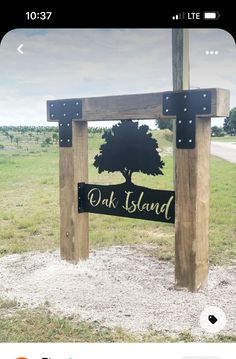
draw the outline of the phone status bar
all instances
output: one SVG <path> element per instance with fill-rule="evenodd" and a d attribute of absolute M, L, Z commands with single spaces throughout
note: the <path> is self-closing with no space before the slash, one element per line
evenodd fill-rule
<path fill-rule="evenodd" d="M 217 20 L 220 18 L 220 14 L 216 11 L 209 11 L 207 12 L 182 12 L 178 14 L 172 16 L 172 20 Z"/>

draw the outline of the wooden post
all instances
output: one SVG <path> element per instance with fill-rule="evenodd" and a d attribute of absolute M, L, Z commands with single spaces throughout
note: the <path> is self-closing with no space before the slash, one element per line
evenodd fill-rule
<path fill-rule="evenodd" d="M 169 110 L 163 101 L 169 98 L 170 91 L 161 93 L 139 94 L 99 97 L 93 98 L 52 100 L 47 102 L 47 121 L 59 122 L 60 160 L 59 158 L 60 184 L 60 236 L 61 258 L 75 262 L 88 258 L 89 251 L 88 238 L 88 213 L 78 213 L 78 197 L 77 186 L 79 182 L 88 183 L 88 140 L 87 121 L 100 121 L 108 120 L 166 118 Z M 196 291 L 206 283 L 208 272 L 208 233 L 209 211 L 209 161 L 210 139 L 210 117 L 219 117 L 228 116 L 229 110 L 229 91 L 222 89 L 204 89 L 210 96 L 211 102 L 207 114 L 201 115 L 196 119 L 195 148 L 189 149 L 176 149 L 175 188 L 176 205 L 175 210 L 175 221 L 176 284 L 187 288 L 192 291 Z M 188 70 L 187 62 L 187 57 L 183 56 L 186 49 L 184 33 L 178 32 L 175 42 L 173 37 L 173 72 L 176 77 L 176 85 L 185 87 L 184 83 L 188 84 L 188 77 L 185 73 L 184 66 Z M 176 74 L 176 71 L 180 71 L 180 80 Z M 192 89 L 191 94 L 199 92 Z M 177 56 L 174 60 L 175 52 Z"/>
<path fill-rule="evenodd" d="M 87 131 L 87 122 L 81 121 L 72 121 L 72 147 L 60 147 L 59 169 L 60 187 L 60 241 L 61 257 L 64 259 L 75 262 L 88 258 L 89 251 L 88 240 L 88 214 L 84 213 L 78 214 L 78 205 L 77 201 L 78 197 L 77 190 L 77 186 L 79 182 L 88 182 L 88 149 L 87 140 L 88 136 Z"/>
<path fill-rule="evenodd" d="M 88 213 L 78 213 L 78 183 L 83 182 L 88 183 L 88 136 L 87 121 L 73 121 L 72 131 L 73 139 L 73 147 L 74 151 L 73 155 L 74 171 L 74 199 L 75 203 L 74 208 L 75 222 L 75 234 L 74 257 L 75 261 L 88 259 L 89 255 L 89 245 L 88 222 Z"/>
<path fill-rule="evenodd" d="M 210 118 L 196 118 L 196 144 L 194 149 L 181 149 L 175 148 L 175 184 L 176 202 L 175 213 L 176 217 L 175 228 L 175 278 L 177 286 L 185 287 L 194 292 L 198 290 L 207 283 L 208 275 L 208 236 L 209 214 L 209 202 L 210 152 L 210 135 L 211 123 Z M 188 30 L 178 29 L 174 29 L 172 34 L 173 86 L 173 90 L 181 90 L 189 88 L 189 61 L 188 38 Z"/>
<path fill-rule="evenodd" d="M 173 90 L 176 91 L 181 90 L 185 90 L 189 89 L 189 29 L 172 29 L 172 62 Z"/>

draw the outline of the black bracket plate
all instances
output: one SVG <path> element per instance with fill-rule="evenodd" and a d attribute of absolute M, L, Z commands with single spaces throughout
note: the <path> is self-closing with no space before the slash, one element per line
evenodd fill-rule
<path fill-rule="evenodd" d="M 47 104 L 48 116 L 49 120 L 54 121 L 59 121 L 59 147 L 72 147 L 72 120 L 81 119 L 82 117 L 82 99 L 68 99 L 66 100 L 62 100 L 48 101 Z"/>
<path fill-rule="evenodd" d="M 83 182 L 79 183 L 78 184 L 78 212 L 81 213 L 85 212 L 84 206 L 85 202 L 84 193 L 85 183 Z"/>
<path fill-rule="evenodd" d="M 204 115 L 209 116 L 211 113 L 211 91 L 207 90 L 188 90 L 190 91 L 172 92 L 166 92 L 163 96 L 163 114 L 167 116 L 176 115 L 176 147 L 183 149 L 191 149 L 195 148 L 195 127 L 196 115 Z"/>

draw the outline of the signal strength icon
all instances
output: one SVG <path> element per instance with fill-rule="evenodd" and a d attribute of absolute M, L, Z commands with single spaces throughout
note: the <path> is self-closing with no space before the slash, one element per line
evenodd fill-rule
<path fill-rule="evenodd" d="M 185 15 L 183 11 L 182 13 L 180 13 L 171 17 L 173 18 L 171 19 L 176 20 L 184 20 Z"/>

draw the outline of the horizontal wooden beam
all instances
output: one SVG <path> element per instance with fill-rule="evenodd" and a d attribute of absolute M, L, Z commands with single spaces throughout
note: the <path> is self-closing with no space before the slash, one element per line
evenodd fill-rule
<path fill-rule="evenodd" d="M 168 116 L 163 114 L 163 97 L 170 92 L 161 92 L 157 93 L 136 94 L 128 95 L 110 96 L 100 97 L 96 97 L 77 99 L 68 99 L 71 101 L 77 101 L 82 100 L 82 115 L 80 119 L 76 118 L 72 120 L 87 121 L 100 121 L 111 120 L 134 119 L 161 119 L 172 118 L 175 116 Z M 227 116 L 229 112 L 229 90 L 213 88 L 214 89 L 203 89 L 211 92 L 211 113 L 207 113 L 206 115 L 200 115 L 200 117 L 218 117 Z M 54 122 L 59 120 L 55 117 L 50 117 L 50 112 L 48 111 L 48 116 L 47 120 Z M 53 101 L 48 101 L 48 109 L 51 104 L 52 106 Z M 56 100 L 55 103 L 59 101 L 65 102 L 69 100 Z M 200 91 L 198 90 L 191 90 L 191 92 Z M 174 91 L 174 93 L 181 92 L 183 91 Z"/>
<path fill-rule="evenodd" d="M 222 117 L 227 116 L 229 115 L 230 105 L 230 92 L 229 90 L 216 88 L 217 89 L 213 89 L 212 98 L 212 115 L 209 117 Z"/>
<path fill-rule="evenodd" d="M 163 93 L 148 93 L 146 94 L 123 95 L 119 96 L 98 97 L 90 98 L 84 98 L 82 101 L 82 106 L 83 112 L 82 117 L 84 121 L 91 120 L 111 120 L 134 119 L 150 119 L 159 118 L 162 114 L 162 105 Z"/>

